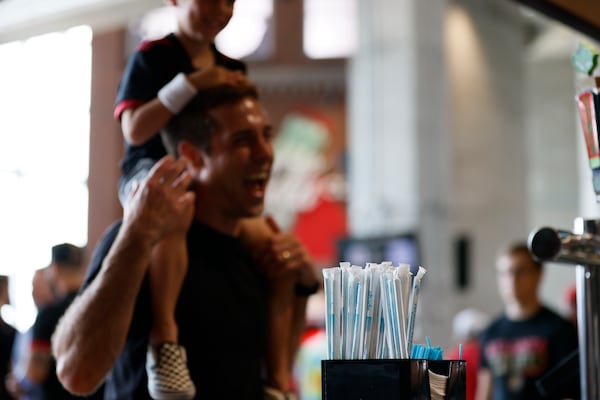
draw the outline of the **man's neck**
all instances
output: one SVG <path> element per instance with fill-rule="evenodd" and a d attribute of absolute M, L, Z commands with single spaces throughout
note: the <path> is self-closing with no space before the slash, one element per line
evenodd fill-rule
<path fill-rule="evenodd" d="M 247 216 L 242 216 L 223 208 L 221 202 L 212 195 L 210 190 L 197 183 L 194 185 L 195 197 L 195 211 L 194 220 L 208 226 L 217 231 L 233 237 L 239 237 L 240 233 L 240 226 L 250 218 Z"/>
<path fill-rule="evenodd" d="M 61 280 L 56 282 L 57 293 L 60 297 L 65 296 L 68 294 L 77 291 L 81 287 L 82 281 L 81 277 L 77 277 L 73 276 L 74 277 L 66 277 L 61 279 Z"/>
<path fill-rule="evenodd" d="M 196 215 L 195 219 L 196 221 L 208 226 L 217 231 L 230 236 L 237 236 L 239 229 L 239 221 L 234 221 L 224 220 L 218 216 L 212 215 Z"/>
<path fill-rule="evenodd" d="M 542 308 L 540 301 L 535 301 L 527 304 L 523 304 L 515 303 L 506 306 L 505 311 L 507 318 L 514 321 L 525 320 L 532 317 L 534 315 Z"/>

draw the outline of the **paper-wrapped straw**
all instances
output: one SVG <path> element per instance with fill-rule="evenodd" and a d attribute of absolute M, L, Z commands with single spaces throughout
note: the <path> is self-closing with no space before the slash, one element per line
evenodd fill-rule
<path fill-rule="evenodd" d="M 362 349 L 364 342 L 364 337 L 362 336 L 364 332 L 364 324 L 366 305 L 366 291 L 364 270 L 358 266 L 352 266 L 351 271 L 351 283 L 354 287 L 354 318 L 352 326 L 353 331 L 352 336 L 352 343 L 350 355 L 350 359 L 359 359 L 362 354 Z"/>
<path fill-rule="evenodd" d="M 380 268 L 378 264 L 372 263 L 367 263 L 365 270 L 365 284 L 367 288 L 367 304 L 364 328 L 364 346 L 362 356 L 363 359 L 369 359 L 376 358 L 377 354 L 376 352 L 377 338 L 381 321 L 380 318 L 379 284 Z"/>
<path fill-rule="evenodd" d="M 328 350 L 328 359 L 332 360 L 341 359 L 341 306 L 340 302 L 341 290 L 341 270 L 336 266 L 331 268 L 324 268 L 322 271 L 324 279 L 324 289 L 326 305 L 326 331 Z"/>
<path fill-rule="evenodd" d="M 379 322 L 379 328 L 377 332 L 376 345 L 376 358 L 381 359 L 387 358 L 387 340 L 385 324 L 385 316 L 383 302 L 383 294 L 381 294 L 381 287 L 380 289 L 380 298 L 379 315 L 380 313 Z"/>
<path fill-rule="evenodd" d="M 323 272 L 327 310 L 326 327 L 329 359 L 357 359 L 388 358 L 396 359 L 412 357 L 425 358 L 432 349 L 417 345 L 413 348 L 412 342 L 421 282 L 426 270 L 420 266 L 415 277 L 411 281 L 410 265 L 401 263 L 396 268 L 389 261 L 380 264 L 368 263 L 365 268 L 341 261 L 340 267 L 324 268 Z"/>
<path fill-rule="evenodd" d="M 381 270 L 380 289 L 382 306 L 381 311 L 383 318 L 383 337 L 381 337 L 383 349 L 382 358 L 388 358 L 392 359 L 397 357 L 395 349 L 395 334 L 397 334 L 397 326 L 393 315 L 390 291 L 387 287 L 387 280 L 392 277 L 395 269 L 393 266 L 392 262 L 386 261 L 381 263 L 382 272 Z"/>
<path fill-rule="evenodd" d="M 396 298 L 395 301 L 397 310 L 396 311 L 397 315 L 399 338 L 398 337 L 399 345 L 399 358 L 409 358 L 409 354 L 407 352 L 407 323 L 405 317 L 406 316 L 404 302 L 404 292 L 403 285 L 398 272 L 399 272 L 397 267 L 394 276 L 394 290 Z"/>
<path fill-rule="evenodd" d="M 382 284 L 383 276 L 384 272 L 390 267 L 383 264 L 379 264 L 376 270 L 377 279 L 376 283 L 379 293 L 379 306 L 377 312 L 380 314 L 377 322 L 378 329 L 376 330 L 377 334 L 376 341 L 376 358 L 383 359 L 387 358 L 388 355 L 387 350 L 387 333 L 385 318 L 385 309 L 384 305 L 385 301 L 385 296 Z"/>
<path fill-rule="evenodd" d="M 407 348 L 408 354 L 412 354 L 412 343 L 416 314 L 418 301 L 421 282 L 422 277 L 426 273 L 426 269 L 421 266 L 419 266 L 418 272 L 414 278 L 412 288 L 410 299 L 410 310 L 408 327 L 407 342 Z"/>
<path fill-rule="evenodd" d="M 360 273 L 362 271 L 361 267 L 353 265 L 349 268 L 342 270 L 342 276 L 346 275 L 347 295 L 343 300 L 346 310 L 346 318 L 345 331 L 343 334 L 344 351 L 343 356 L 344 359 L 353 359 L 353 350 L 356 316 L 356 309 L 358 304 Z"/>
<path fill-rule="evenodd" d="M 384 270 L 380 277 L 380 292 L 382 308 L 383 324 L 384 329 L 385 345 L 381 346 L 388 350 L 387 351 L 388 355 L 393 359 L 393 352 L 388 351 L 393 348 L 393 336 L 391 320 L 390 301 L 388 300 L 387 279 L 386 275 L 388 272 Z"/>
<path fill-rule="evenodd" d="M 395 294 L 393 290 L 393 273 L 387 271 L 384 276 L 384 285 L 383 289 L 386 294 L 386 302 L 388 305 L 386 316 L 386 326 L 390 329 L 387 331 L 390 356 L 392 358 L 399 358 L 399 345 L 398 340 L 399 334 L 397 316 L 397 305 L 395 299 Z"/>
<path fill-rule="evenodd" d="M 399 315 L 398 298 L 396 291 L 395 276 L 393 269 L 384 272 L 383 279 L 382 293 L 385 293 L 385 302 L 388 306 L 384 307 L 385 313 L 385 322 L 387 330 L 387 339 L 389 350 L 389 354 L 391 358 L 401 358 L 402 350 Z"/>
<path fill-rule="evenodd" d="M 399 279 L 402 292 L 401 299 L 401 324 L 404 335 L 403 337 L 404 343 L 404 353 L 408 359 L 410 356 L 410 352 L 408 348 L 409 305 L 411 291 L 412 275 L 409 264 L 398 264 L 397 273 Z"/>
<path fill-rule="evenodd" d="M 349 351 L 350 346 L 347 341 L 349 328 L 348 313 L 349 285 L 349 278 L 350 262 L 340 262 L 341 276 L 341 292 L 342 290 L 341 302 L 341 358 L 346 360 L 346 355 Z"/>
<path fill-rule="evenodd" d="M 358 346 L 356 354 L 356 359 L 367 359 L 368 349 L 370 345 L 370 335 L 367 335 L 367 329 L 372 329 L 372 305 L 371 282 L 373 274 L 373 270 L 370 268 L 365 268 L 362 272 L 362 282 L 361 280 L 362 287 L 360 292 L 359 305 L 357 316 L 359 321 L 358 338 Z"/>

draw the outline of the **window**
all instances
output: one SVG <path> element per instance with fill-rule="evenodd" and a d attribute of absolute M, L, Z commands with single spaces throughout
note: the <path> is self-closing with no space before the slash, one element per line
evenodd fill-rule
<path fill-rule="evenodd" d="M 230 57 L 241 58 L 257 53 L 262 58 L 268 57 L 274 49 L 270 48 L 259 47 L 265 43 L 272 43 L 266 36 L 269 32 L 269 25 L 273 23 L 272 19 L 273 13 L 273 0 L 236 0 L 234 14 L 232 19 L 228 25 L 216 39 L 216 44 L 218 48 Z"/>
<path fill-rule="evenodd" d="M 234 58 L 243 58 L 251 55 L 256 58 L 267 58 L 272 50 L 268 45 L 271 41 L 267 37 L 269 30 L 269 26 L 272 22 L 273 6 L 273 0 L 236 0 L 232 19 L 215 40 L 217 47 L 225 54 Z M 171 6 L 159 8 L 150 12 L 143 17 L 138 26 L 134 27 L 133 32 L 136 41 L 160 38 L 176 29 L 176 21 L 172 12 L 173 10 Z"/>
<path fill-rule="evenodd" d="M 347 57 L 352 55 L 357 45 L 357 0 L 304 0 L 304 28 L 303 37 L 305 54 L 309 57 L 317 59 L 324 58 L 334 58 Z"/>
<path fill-rule="evenodd" d="M 0 199 L 0 241 L 2 248 L 0 255 L 0 274 L 10 275 L 12 308 L 3 309 L 3 315 L 22 331 L 33 323 L 36 311 L 31 298 L 31 280 L 34 270 L 47 266 L 51 258 L 51 247 L 56 243 L 69 242 L 81 246 L 87 243 L 88 199 L 87 185 L 89 152 L 89 119 L 91 75 L 91 28 L 77 27 L 58 33 L 52 33 L 17 42 L 0 45 L 0 184 L 2 192 Z"/>

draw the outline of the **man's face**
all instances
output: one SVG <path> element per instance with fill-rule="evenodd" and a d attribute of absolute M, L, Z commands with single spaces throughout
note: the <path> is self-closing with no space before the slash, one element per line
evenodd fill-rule
<path fill-rule="evenodd" d="M 272 130 L 262 106 L 256 99 L 246 98 L 239 102 L 218 107 L 211 111 L 212 116 L 218 121 L 219 128 L 210 138 L 209 153 L 203 153 L 203 165 L 197 176 L 198 181 L 206 188 L 211 198 L 212 203 L 222 212 L 229 217 L 234 218 L 257 216 L 263 212 L 264 198 L 273 160 Z"/>
<path fill-rule="evenodd" d="M 528 304 L 537 300 L 537 292 L 541 277 L 541 269 L 537 267 L 529 254 L 524 251 L 520 251 L 513 254 L 501 256 L 497 263 L 498 286 L 501 297 L 506 304 L 510 304 L 515 303 L 523 305 Z"/>
<path fill-rule="evenodd" d="M 34 303 L 37 309 L 52 303 L 54 301 L 54 297 L 53 290 L 50 283 L 50 278 L 48 275 L 50 271 L 43 269 L 35 272 L 32 282 L 32 295 Z"/>

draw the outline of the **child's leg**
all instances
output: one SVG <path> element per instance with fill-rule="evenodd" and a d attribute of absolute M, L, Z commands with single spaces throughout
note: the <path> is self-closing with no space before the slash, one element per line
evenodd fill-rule
<path fill-rule="evenodd" d="M 149 353 L 150 360 L 148 373 L 149 377 L 148 384 L 150 393 L 154 399 L 159 399 L 167 398 L 174 393 L 188 394 L 191 399 L 195 394 L 195 388 L 189 376 L 184 349 L 178 346 L 178 328 L 175 318 L 175 310 L 182 284 L 187 272 L 188 262 L 186 234 L 178 232 L 163 239 L 155 245 L 152 256 L 149 271 L 149 277 L 152 305 L 153 321 L 149 337 L 151 349 Z M 169 362 L 161 362 L 162 357 Z"/>
<path fill-rule="evenodd" d="M 291 346 L 290 342 L 292 335 L 294 288 L 295 279 L 292 277 L 284 277 L 270 281 L 270 293 L 268 311 L 268 327 L 269 345 L 267 350 L 266 361 L 267 373 L 268 377 L 267 382 L 269 386 L 277 389 L 283 393 L 288 393 L 291 374 L 291 367 L 292 362 L 289 350 Z"/>
<path fill-rule="evenodd" d="M 178 343 L 178 327 L 175 320 L 175 309 L 183 281 L 187 272 L 188 264 L 187 256 L 186 239 L 185 235 L 174 234 L 165 238 L 155 245 L 152 256 L 149 272 L 149 278 L 152 302 L 153 322 L 150 334 L 150 344 L 154 346 L 167 342 Z"/>

